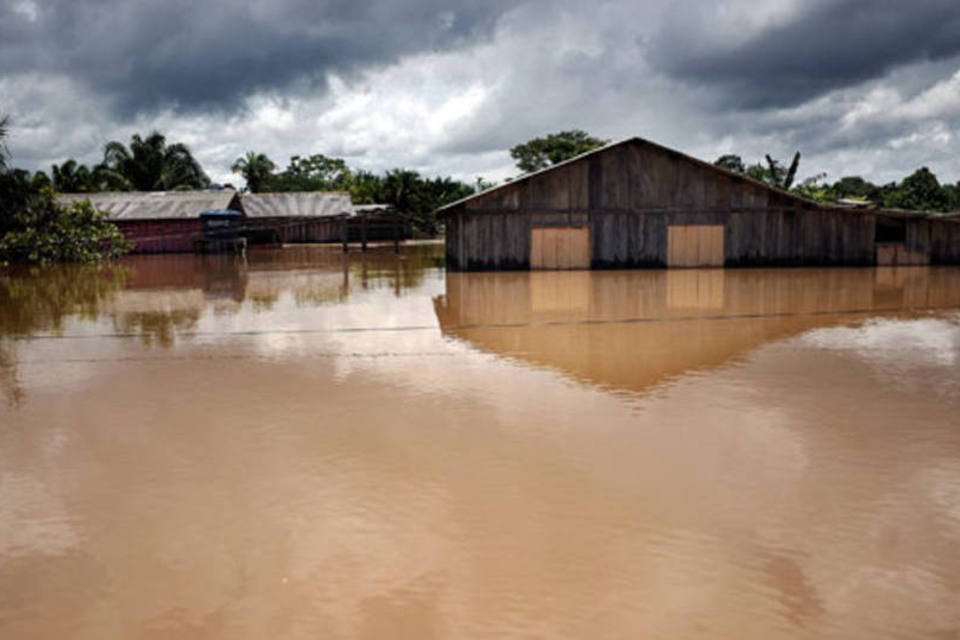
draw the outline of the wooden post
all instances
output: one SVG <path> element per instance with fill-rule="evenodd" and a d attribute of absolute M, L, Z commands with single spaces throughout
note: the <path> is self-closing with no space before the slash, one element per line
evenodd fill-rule
<path fill-rule="evenodd" d="M 361 218 L 361 238 L 362 250 L 364 253 L 367 249 L 367 218 L 364 214 Z"/>
<path fill-rule="evenodd" d="M 341 220 L 341 231 L 342 249 L 344 253 L 348 252 L 348 218 L 344 216 Z"/>
<path fill-rule="evenodd" d="M 402 277 L 400 260 L 395 258 L 394 288 L 395 294 L 399 298 L 402 289 L 401 284 L 401 277 Z"/>
<path fill-rule="evenodd" d="M 394 245 L 394 250 L 395 254 L 399 254 L 400 240 L 400 227 L 399 218 L 394 217 L 393 227 Z"/>

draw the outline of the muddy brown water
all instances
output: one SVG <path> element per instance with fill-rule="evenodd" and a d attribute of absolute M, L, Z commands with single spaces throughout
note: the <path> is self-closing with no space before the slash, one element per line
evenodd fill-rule
<path fill-rule="evenodd" d="M 307 247 L 253 253 L 244 261 L 228 257 L 167 256 L 131 258 L 113 266 L 0 271 L 0 638 L 949 638 L 960 632 L 960 268 L 724 270 L 445 274 L 438 246 L 362 254 Z"/>

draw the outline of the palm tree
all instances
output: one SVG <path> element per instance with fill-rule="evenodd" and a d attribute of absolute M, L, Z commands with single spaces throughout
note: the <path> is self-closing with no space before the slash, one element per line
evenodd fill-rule
<path fill-rule="evenodd" d="M 60 165 L 52 165 L 51 172 L 53 186 L 62 193 L 87 192 L 93 190 L 90 170 L 84 165 L 79 165 L 72 157 Z"/>
<path fill-rule="evenodd" d="M 129 148 L 117 141 L 108 142 L 104 151 L 104 170 L 124 179 L 136 190 L 147 191 L 206 188 L 211 182 L 185 145 L 178 143 L 167 145 L 165 136 L 154 130 L 145 140 L 138 134 L 132 135 Z"/>
<path fill-rule="evenodd" d="M 0 172 L 5 171 L 6 169 L 6 148 L 4 144 L 4 141 L 8 133 L 9 117 L 5 115 L 0 117 Z"/>
<path fill-rule="evenodd" d="M 246 180 L 247 188 L 250 192 L 255 193 L 260 192 L 266 180 L 270 177 L 276 166 L 265 154 L 252 151 L 248 151 L 245 156 L 237 159 L 230 168 L 233 172 L 240 175 Z"/>

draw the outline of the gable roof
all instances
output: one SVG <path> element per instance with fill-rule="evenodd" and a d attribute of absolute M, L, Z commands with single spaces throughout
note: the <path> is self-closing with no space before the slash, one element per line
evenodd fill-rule
<path fill-rule="evenodd" d="M 639 137 L 633 137 L 619 141 L 614 142 L 536 171 L 525 174 L 506 182 L 448 204 L 437 209 L 437 213 L 442 217 L 445 212 L 462 204 L 475 199 L 534 178 L 577 162 L 592 156 L 601 154 L 618 147 L 633 144 L 637 144 L 650 147 L 658 151 L 733 179 L 751 184 L 776 194 L 796 201 L 808 207 L 823 208 L 821 204 L 785 190 L 777 188 L 743 174 L 737 173 L 670 148 Z"/>
<path fill-rule="evenodd" d="M 326 217 L 351 216 L 355 213 L 349 192 L 280 192 L 278 193 L 251 193 L 242 195 L 243 208 L 247 216 L 253 218 L 276 217 Z"/>
<path fill-rule="evenodd" d="M 89 200 L 94 208 L 102 212 L 108 220 L 136 220 L 197 218 L 202 211 L 216 209 L 230 209 L 237 194 L 232 189 L 218 190 L 190 191 L 128 192 L 72 193 L 57 195 L 57 201 L 61 204 L 69 206 L 78 201 Z"/>

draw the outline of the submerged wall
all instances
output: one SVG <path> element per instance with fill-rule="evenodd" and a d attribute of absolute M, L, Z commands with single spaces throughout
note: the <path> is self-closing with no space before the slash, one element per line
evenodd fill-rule
<path fill-rule="evenodd" d="M 530 268 L 530 240 L 532 228 L 543 226 L 589 227 L 591 241 L 591 268 L 667 267 L 667 228 L 674 225 L 722 225 L 724 229 L 723 266 L 787 266 L 874 265 L 874 219 L 873 215 L 842 210 L 811 210 L 771 209 L 745 212 L 715 212 L 673 211 L 669 212 L 589 211 L 583 213 L 457 212 L 447 219 L 447 264 L 453 270 L 501 270 Z"/>
<path fill-rule="evenodd" d="M 197 217 L 188 219 L 126 220 L 113 221 L 126 239 L 134 244 L 131 253 L 139 254 L 144 253 L 188 253 L 194 251 L 194 242 L 203 238 L 203 224 Z"/>

